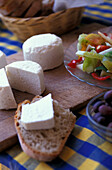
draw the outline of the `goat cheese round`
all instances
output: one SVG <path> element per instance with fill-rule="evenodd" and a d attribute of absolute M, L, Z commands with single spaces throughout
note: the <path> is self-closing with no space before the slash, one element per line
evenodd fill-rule
<path fill-rule="evenodd" d="M 42 66 L 43 70 L 47 70 L 52 69 L 59 66 L 63 63 L 64 57 L 64 52 L 63 48 L 62 39 L 59 37 L 53 34 L 48 33 L 46 34 L 42 34 L 33 36 L 26 40 L 23 44 L 23 50 L 24 60 L 30 60 L 36 62 Z"/>

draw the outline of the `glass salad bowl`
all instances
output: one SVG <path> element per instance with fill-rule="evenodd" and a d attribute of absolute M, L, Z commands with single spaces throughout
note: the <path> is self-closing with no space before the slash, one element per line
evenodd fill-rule
<path fill-rule="evenodd" d="M 66 50 L 65 54 L 64 63 L 65 67 L 70 74 L 74 77 L 83 82 L 85 82 L 89 84 L 90 85 L 95 86 L 106 89 L 112 89 L 112 80 L 110 79 L 105 80 L 101 81 L 93 78 L 92 75 L 85 72 L 84 72 L 78 68 L 76 67 L 77 68 L 72 68 L 68 66 L 68 62 L 69 63 L 72 61 L 70 60 L 77 59 L 77 57 L 75 53 L 76 53 L 76 50 L 77 42 L 76 42 L 74 43 Z"/>
<path fill-rule="evenodd" d="M 103 125 L 103 123 L 99 122 L 101 123 L 97 122 L 100 120 L 96 121 L 95 122 L 95 118 L 94 114 L 95 116 L 94 108 L 95 102 L 100 101 L 104 101 L 104 94 L 107 92 L 104 92 L 96 96 L 92 99 L 91 99 L 86 108 L 86 112 L 88 119 L 89 122 L 91 126 L 95 131 L 95 132 L 101 136 L 103 138 L 108 141 L 112 143 L 112 127 L 107 127 L 107 125 Z M 112 116 L 111 114 L 111 118 L 112 120 Z M 98 119 L 98 114 L 97 117 Z"/>

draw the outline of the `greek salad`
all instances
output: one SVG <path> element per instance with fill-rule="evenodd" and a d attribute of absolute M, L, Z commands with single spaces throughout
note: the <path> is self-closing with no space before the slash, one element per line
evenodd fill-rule
<path fill-rule="evenodd" d="M 84 34 L 79 35 L 76 54 L 78 57 L 78 59 L 76 61 L 75 59 L 68 63 L 68 66 L 74 68 L 76 67 L 82 70 L 82 71 L 92 75 L 94 79 L 101 80 L 112 79 L 112 33 L 107 34 L 105 33 L 98 32 L 97 34 L 93 33 L 89 34 Z"/>

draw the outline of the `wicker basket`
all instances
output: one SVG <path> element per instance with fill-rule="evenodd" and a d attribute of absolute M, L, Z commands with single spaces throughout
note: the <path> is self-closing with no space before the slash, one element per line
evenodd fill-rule
<path fill-rule="evenodd" d="M 60 35 L 70 31 L 74 29 L 80 23 L 84 9 L 83 7 L 79 8 L 73 8 L 65 10 L 55 13 L 49 14 L 51 15 L 41 17 L 25 18 L 20 18 L 4 16 L 1 14 L 0 13 L 0 17 L 6 27 L 16 35 L 20 40 L 24 42 L 26 39 L 32 36 L 37 34 L 48 33 L 53 33 L 57 35 Z"/>

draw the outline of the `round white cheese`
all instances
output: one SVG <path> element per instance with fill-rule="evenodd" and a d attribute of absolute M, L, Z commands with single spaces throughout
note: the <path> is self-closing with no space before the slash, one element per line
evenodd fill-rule
<path fill-rule="evenodd" d="M 33 36 L 25 41 L 23 44 L 23 50 L 24 60 L 30 60 L 36 62 L 42 66 L 43 70 L 47 70 L 52 69 L 59 66 L 63 63 L 64 56 L 64 52 L 63 48 L 62 39 L 59 37 L 53 34 L 47 33 L 49 34 L 42 34 Z"/>

